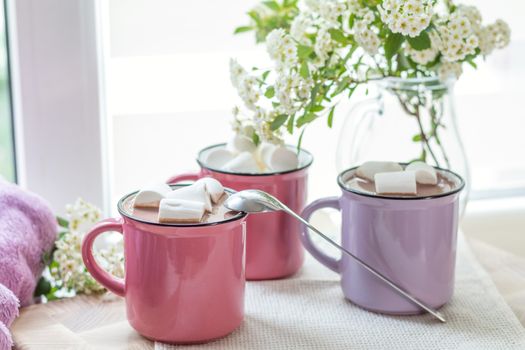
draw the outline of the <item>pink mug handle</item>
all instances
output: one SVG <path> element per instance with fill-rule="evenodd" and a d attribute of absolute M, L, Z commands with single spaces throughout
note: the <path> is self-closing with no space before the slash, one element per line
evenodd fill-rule
<path fill-rule="evenodd" d="M 197 173 L 184 173 L 179 175 L 175 175 L 169 178 L 166 182 L 168 184 L 174 184 L 183 181 L 195 181 L 202 177 L 201 173 Z"/>
<path fill-rule="evenodd" d="M 123 282 L 110 274 L 100 267 L 96 261 L 92 253 L 93 245 L 96 238 L 101 234 L 108 231 L 114 231 L 123 233 L 123 228 L 121 219 L 118 220 L 111 218 L 102 221 L 95 225 L 87 234 L 84 238 L 82 244 L 82 257 L 85 265 L 88 271 L 93 277 L 98 282 L 108 290 L 119 296 L 124 297 L 125 293 L 125 286 Z"/>

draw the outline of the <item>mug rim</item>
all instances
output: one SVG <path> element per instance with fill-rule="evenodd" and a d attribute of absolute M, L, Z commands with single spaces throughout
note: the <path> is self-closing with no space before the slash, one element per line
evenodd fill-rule
<path fill-rule="evenodd" d="M 230 218 L 224 220 L 212 222 L 186 223 L 167 223 L 153 222 L 137 218 L 127 213 L 123 208 L 123 204 L 126 199 L 138 193 L 141 190 L 137 190 L 132 192 L 125 195 L 118 201 L 117 208 L 120 215 L 136 222 L 149 225 L 153 225 L 163 227 L 177 227 L 181 228 L 184 227 L 189 228 L 214 226 L 224 224 L 243 219 L 248 215 L 248 213 L 239 211 L 236 215 Z M 173 184 L 169 187 L 177 187 L 190 186 L 190 184 Z M 236 191 L 232 189 L 224 187 L 224 189 L 227 193 L 232 194 L 236 193 Z"/>
<path fill-rule="evenodd" d="M 433 166 L 434 169 L 451 174 L 461 181 L 458 187 L 448 192 L 442 193 L 426 196 L 420 196 L 408 197 L 379 195 L 348 188 L 344 186 L 342 178 L 344 174 L 355 170 L 360 166 L 354 166 L 343 171 L 338 174 L 337 178 L 337 182 L 340 188 L 344 191 L 352 193 L 357 195 L 366 197 L 383 199 L 400 200 L 421 200 L 438 198 L 445 197 L 455 194 L 463 190 L 465 186 L 465 182 L 463 178 L 455 172 L 453 171 L 435 166 Z M 403 162 L 401 163 L 397 163 L 403 166 L 406 166 L 410 163 Z"/>
<path fill-rule="evenodd" d="M 250 173 L 232 172 L 218 169 L 210 167 L 205 165 L 200 161 L 200 157 L 202 153 L 212 148 L 222 146 L 226 146 L 226 143 L 219 143 L 217 144 L 210 145 L 200 150 L 196 160 L 200 167 L 214 172 L 225 174 L 241 176 L 249 176 L 258 177 L 267 176 L 282 175 L 286 174 L 300 171 L 305 169 L 311 166 L 314 160 L 313 155 L 308 151 L 302 148 L 301 147 L 301 152 L 303 152 L 309 156 L 309 161 L 304 165 L 302 167 L 285 171 L 265 173 Z M 287 144 L 286 143 L 286 147 L 293 148 L 294 146 Z"/>

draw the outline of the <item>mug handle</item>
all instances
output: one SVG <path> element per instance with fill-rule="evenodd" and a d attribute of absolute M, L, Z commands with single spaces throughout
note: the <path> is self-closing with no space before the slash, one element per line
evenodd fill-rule
<path fill-rule="evenodd" d="M 125 286 L 123 282 L 110 274 L 100 267 L 92 253 L 93 245 L 96 238 L 101 234 L 108 231 L 115 231 L 123 234 L 123 229 L 122 222 L 123 221 L 111 218 L 102 221 L 95 225 L 87 234 L 84 238 L 82 244 L 82 257 L 85 265 L 88 271 L 93 277 L 98 282 L 108 290 L 119 296 L 124 297 L 125 293 Z"/>
<path fill-rule="evenodd" d="M 336 273 L 340 273 L 340 260 L 331 257 L 315 246 L 311 239 L 308 227 L 302 224 L 302 232 L 301 230 L 300 238 L 306 250 L 318 261 Z M 327 197 L 315 201 L 308 205 L 303 211 L 301 215 L 308 222 L 313 213 L 318 210 L 324 208 L 332 208 L 340 211 L 340 197 Z"/>
<path fill-rule="evenodd" d="M 170 177 L 166 182 L 168 184 L 174 184 L 183 181 L 194 181 L 198 180 L 201 176 L 202 175 L 198 172 L 199 173 L 184 173 Z"/>

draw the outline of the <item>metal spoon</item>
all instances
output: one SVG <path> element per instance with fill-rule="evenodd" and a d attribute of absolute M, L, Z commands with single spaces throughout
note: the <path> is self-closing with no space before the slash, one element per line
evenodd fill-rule
<path fill-rule="evenodd" d="M 281 210 L 292 216 L 315 232 L 335 247 L 355 260 L 360 265 L 388 285 L 397 292 L 421 308 L 429 313 L 445 324 L 446 321 L 443 315 L 439 312 L 421 302 L 395 283 L 346 249 L 335 242 L 305 220 L 273 196 L 265 192 L 257 190 L 243 190 L 232 195 L 225 201 L 224 206 L 231 210 L 250 213 L 276 211 Z"/>

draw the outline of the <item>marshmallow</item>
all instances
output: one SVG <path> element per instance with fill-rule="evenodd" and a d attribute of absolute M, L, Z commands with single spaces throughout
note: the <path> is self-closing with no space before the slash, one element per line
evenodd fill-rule
<path fill-rule="evenodd" d="M 421 184 L 437 185 L 437 174 L 435 168 L 421 161 L 416 161 L 411 163 L 406 166 L 405 171 L 415 171 L 416 175 L 416 181 Z"/>
<path fill-rule="evenodd" d="M 268 167 L 273 171 L 279 172 L 284 171 L 292 170 L 298 168 L 298 158 L 297 153 L 284 146 L 277 146 L 267 153 L 265 157 L 265 162 Z"/>
<path fill-rule="evenodd" d="M 227 150 L 234 153 L 249 152 L 253 152 L 256 150 L 256 146 L 251 139 L 245 136 L 236 134 L 235 136 L 230 139 L 226 146 Z"/>
<path fill-rule="evenodd" d="M 204 216 L 205 210 L 205 206 L 203 203 L 175 198 L 165 198 L 160 201 L 158 219 L 160 223 L 194 222 L 200 222 Z M 177 190 L 172 192 L 177 192 Z"/>
<path fill-rule="evenodd" d="M 224 188 L 220 182 L 215 179 L 209 177 L 205 177 L 198 180 L 195 184 L 204 184 L 206 190 L 210 197 L 213 202 L 214 203 L 218 203 L 218 202 L 224 193 Z"/>
<path fill-rule="evenodd" d="M 264 142 L 262 142 L 258 147 L 255 153 L 256 160 L 258 163 L 260 168 L 266 171 L 269 166 L 266 162 L 266 160 L 270 155 L 276 147 L 275 145 L 270 143 Z"/>
<path fill-rule="evenodd" d="M 374 178 L 377 173 L 396 172 L 402 171 L 404 169 L 398 163 L 392 162 L 370 161 L 371 162 L 366 162 L 356 169 L 356 176 L 367 179 L 374 182 Z"/>
<path fill-rule="evenodd" d="M 398 172 L 393 172 L 377 173 L 374 177 L 376 193 L 381 194 L 408 194 L 413 195 L 417 194 L 416 175 L 415 171 L 400 171 Z"/>
<path fill-rule="evenodd" d="M 230 151 L 226 149 L 221 147 L 222 148 L 215 148 L 209 151 L 206 155 L 202 160 L 205 165 L 212 168 L 216 169 L 220 169 L 227 163 L 236 156 Z"/>
<path fill-rule="evenodd" d="M 248 152 L 242 152 L 233 159 L 223 166 L 223 170 L 232 172 L 247 173 L 256 173 L 260 172 L 258 165 L 252 153 Z"/>
<path fill-rule="evenodd" d="M 141 208 L 157 208 L 161 200 L 165 197 L 166 193 L 171 192 L 171 187 L 164 183 L 154 183 L 146 186 L 139 191 L 135 198 L 134 203 L 134 207 Z"/>
<path fill-rule="evenodd" d="M 210 212 L 212 211 L 212 205 L 210 196 L 207 191 L 204 183 L 194 183 L 194 184 L 187 186 L 182 187 L 172 191 L 165 194 L 165 198 L 170 199 L 176 199 L 201 203 L 204 205 L 204 209 Z"/>

